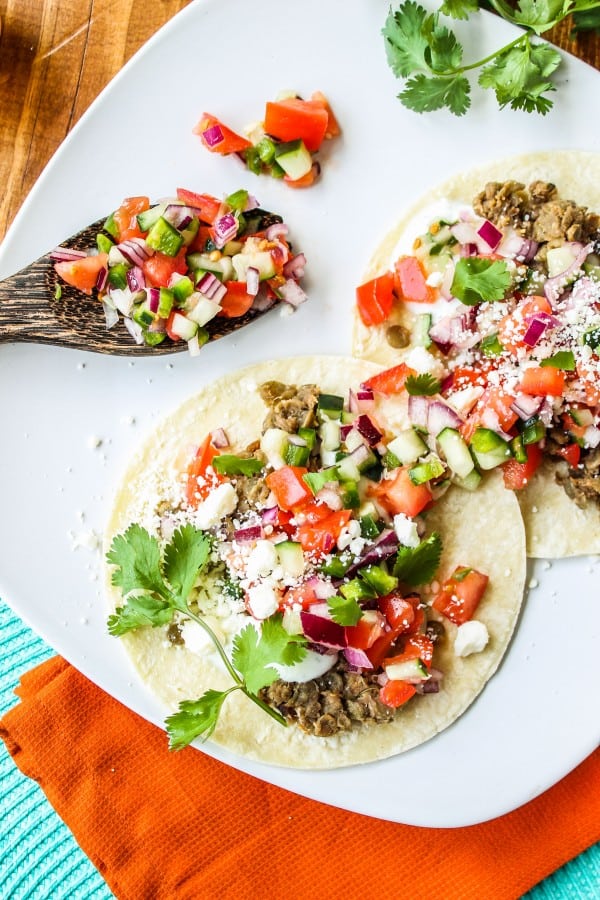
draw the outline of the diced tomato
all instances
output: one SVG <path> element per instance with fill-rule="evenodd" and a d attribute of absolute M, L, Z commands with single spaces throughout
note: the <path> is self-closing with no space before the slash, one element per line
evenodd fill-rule
<path fill-rule="evenodd" d="M 177 273 L 183 275 L 187 272 L 186 253 L 188 248 L 182 247 L 178 254 L 173 257 L 167 255 L 159 251 L 144 261 L 142 268 L 147 282 L 150 286 L 157 287 L 168 287 L 172 274 Z"/>
<path fill-rule="evenodd" d="M 303 188 L 311 186 L 314 183 L 318 176 L 318 168 L 313 165 L 309 171 L 299 178 L 293 179 L 285 174 L 283 180 L 289 187 L 296 188 Z"/>
<path fill-rule="evenodd" d="M 205 498 L 213 487 L 224 480 L 218 472 L 211 473 L 210 479 L 205 481 L 203 477 L 218 451 L 212 444 L 210 433 L 200 445 L 193 460 L 190 464 L 187 471 L 186 498 L 189 505 L 194 507 Z"/>
<path fill-rule="evenodd" d="M 451 385 L 453 391 L 460 390 L 469 387 L 486 387 L 488 382 L 489 367 L 483 366 L 479 366 L 476 368 L 465 366 L 458 366 L 453 371 Z"/>
<path fill-rule="evenodd" d="M 204 146 L 211 152 L 225 155 L 242 152 L 252 146 L 250 141 L 233 131 L 226 126 L 218 119 L 212 115 L 205 112 L 198 123 L 193 129 L 193 133 L 199 135 Z M 212 146 L 204 136 L 204 132 L 213 127 L 218 127 L 223 135 L 222 140 Z"/>
<path fill-rule="evenodd" d="M 533 295 L 522 299 L 518 306 L 504 317 L 499 324 L 498 333 L 498 338 L 504 349 L 514 353 L 523 346 L 523 338 L 529 326 L 528 317 L 540 312 L 551 314 L 552 309 L 546 297 Z"/>
<path fill-rule="evenodd" d="M 149 209 L 150 205 L 149 198 L 144 196 L 126 198 L 121 205 L 113 214 L 113 218 L 118 229 L 119 233 L 119 240 L 122 241 L 137 237 L 141 237 L 145 234 L 140 229 L 137 222 L 137 215 Z"/>
<path fill-rule="evenodd" d="M 247 292 L 247 287 L 245 282 L 237 281 L 227 281 L 225 284 L 227 288 L 227 292 L 219 302 L 219 304 L 222 308 L 218 315 L 224 317 L 231 318 L 243 316 L 249 310 L 253 303 L 255 298 Z"/>
<path fill-rule="evenodd" d="M 281 610 L 299 605 L 305 610 L 309 608 L 311 604 L 319 601 L 315 591 L 315 587 L 311 585 L 309 580 L 298 585 L 286 588 L 283 594 L 282 599 L 279 605 Z"/>
<path fill-rule="evenodd" d="M 221 201 L 209 194 L 201 194 L 182 188 L 177 188 L 177 198 L 182 201 L 187 205 L 199 210 L 197 214 L 200 220 L 208 224 L 212 225 L 217 217 L 219 211 L 222 205 Z"/>
<path fill-rule="evenodd" d="M 394 515 L 402 513 L 412 518 L 420 513 L 432 501 L 432 494 L 427 484 L 415 485 L 410 479 L 407 468 L 401 467 L 393 471 L 392 477 L 383 479 L 378 483 L 373 485 L 369 490 L 370 495 L 374 497 L 389 514 Z"/>
<path fill-rule="evenodd" d="M 296 525 L 291 523 L 292 518 L 294 518 L 293 514 L 289 511 L 287 511 L 277 508 L 273 516 L 271 523 L 273 527 L 274 531 L 280 531 L 290 536 L 296 531 Z"/>
<path fill-rule="evenodd" d="M 392 310 L 394 295 L 394 275 L 390 271 L 359 286 L 356 290 L 356 300 L 358 312 L 363 323 L 367 326 L 372 326 L 381 324 L 388 319 Z"/>
<path fill-rule="evenodd" d="M 586 426 L 577 424 L 574 419 L 569 413 L 565 413 L 561 418 L 564 429 L 577 441 L 583 440 L 586 432 Z"/>
<path fill-rule="evenodd" d="M 426 303 L 433 303 L 437 299 L 435 291 L 426 283 L 426 275 L 420 261 L 415 256 L 405 256 L 396 261 L 394 278 L 396 292 L 399 298 L 409 302 Z"/>
<path fill-rule="evenodd" d="M 521 382 L 520 387 L 523 392 L 530 395 L 541 396 L 552 396 L 561 397 L 565 389 L 565 371 L 550 366 L 536 366 L 528 368 L 524 371 Z"/>
<path fill-rule="evenodd" d="M 384 615 L 391 628 L 399 628 L 403 631 L 408 631 L 412 624 L 415 618 L 415 608 L 411 602 L 398 593 L 392 593 L 378 599 L 378 604 L 379 608 Z"/>
<path fill-rule="evenodd" d="M 329 122 L 329 114 L 322 104 L 313 100 L 307 101 L 296 98 L 290 98 L 274 102 L 267 102 L 264 123 L 265 132 L 283 141 L 290 141 L 301 139 L 309 151 L 313 152 L 318 150 L 326 134 Z"/>
<path fill-rule="evenodd" d="M 505 487 L 510 490 L 519 490 L 525 487 L 541 464 L 543 457 L 543 452 L 539 443 L 535 443 L 524 446 L 527 456 L 527 463 L 521 463 L 514 459 L 509 460 L 502 466 L 504 482 Z"/>
<path fill-rule="evenodd" d="M 509 432 L 519 417 L 511 408 L 515 398 L 514 394 L 499 387 L 489 385 L 479 399 L 465 423 L 461 426 L 460 430 L 464 439 L 469 441 L 478 425 L 483 425 L 496 430 L 496 418 L 498 427 L 505 432 Z M 490 422 L 486 414 L 486 410 L 492 410 L 494 421 Z"/>
<path fill-rule="evenodd" d="M 370 377 L 364 384 L 364 386 L 376 392 L 388 395 L 399 393 L 403 390 L 407 378 L 416 374 L 415 370 L 404 363 L 385 370 Z"/>
<path fill-rule="evenodd" d="M 270 473 L 266 478 L 267 485 L 274 495 L 277 504 L 282 510 L 290 511 L 312 497 L 312 492 L 301 477 L 309 471 L 304 467 L 285 466 Z"/>
<path fill-rule="evenodd" d="M 396 680 L 388 680 L 384 686 L 380 689 L 379 696 L 381 702 L 385 705 L 393 708 L 397 708 L 404 704 L 415 695 L 416 691 L 415 686 L 404 681 Z"/>
<path fill-rule="evenodd" d="M 327 99 L 323 93 L 319 91 L 317 91 L 312 94 L 311 99 L 313 102 L 317 103 L 327 111 L 328 119 L 325 135 L 326 140 L 339 136 L 341 133 L 341 129 Z"/>
<path fill-rule="evenodd" d="M 415 634 L 404 639 L 403 646 L 400 653 L 386 659 L 386 665 L 405 662 L 414 659 L 420 659 L 430 669 L 433 656 L 433 643 L 430 638 L 422 634 Z"/>
<path fill-rule="evenodd" d="M 570 443 L 559 448 L 558 452 L 567 462 L 571 468 L 575 468 L 580 461 L 581 449 L 579 445 L 575 443 Z"/>
<path fill-rule="evenodd" d="M 107 253 L 99 253 L 98 254 L 79 258 L 75 260 L 58 262 L 54 266 L 55 270 L 61 279 L 68 284 L 87 294 L 91 295 L 93 289 L 96 285 L 100 271 L 107 266 Z"/>
<path fill-rule="evenodd" d="M 200 225 L 196 234 L 187 248 L 187 253 L 205 252 L 206 244 L 207 240 L 212 240 L 212 230 L 210 226 L 200 224 Z"/>
<path fill-rule="evenodd" d="M 305 551 L 320 554 L 329 553 L 335 546 L 342 530 L 348 523 L 352 514 L 351 510 L 340 510 L 334 512 L 330 511 L 328 515 L 313 524 L 308 521 L 298 527 L 296 536 Z"/>
<path fill-rule="evenodd" d="M 345 626 L 345 633 L 347 646 L 365 650 L 369 648 L 384 634 L 385 627 L 385 618 L 380 612 L 373 610 L 366 610 L 359 622 L 354 626 Z"/>
<path fill-rule="evenodd" d="M 482 598 L 489 580 L 488 576 L 472 569 L 465 574 L 465 567 L 457 567 L 452 576 L 443 584 L 441 589 L 434 599 L 432 605 L 435 609 L 455 624 L 460 625 L 472 618 L 474 612 Z"/>

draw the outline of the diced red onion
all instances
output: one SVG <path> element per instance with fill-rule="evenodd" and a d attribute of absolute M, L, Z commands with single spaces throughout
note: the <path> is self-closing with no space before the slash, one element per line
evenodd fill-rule
<path fill-rule="evenodd" d="M 158 311 L 160 299 L 160 289 L 155 287 L 151 287 L 148 292 L 148 300 L 150 311 L 156 314 Z"/>
<path fill-rule="evenodd" d="M 541 422 L 548 428 L 550 427 L 554 418 L 554 413 L 553 409 L 552 402 L 545 398 L 538 412 L 538 416 Z"/>
<path fill-rule="evenodd" d="M 201 211 L 196 208 L 188 207 L 188 206 L 176 203 L 171 203 L 166 208 L 163 214 L 163 218 L 179 231 L 181 231 L 188 227 L 193 218 Z"/>
<path fill-rule="evenodd" d="M 265 236 L 268 241 L 271 241 L 281 236 L 286 236 L 289 230 L 287 225 L 283 222 L 275 223 L 271 225 L 267 228 L 265 232 Z"/>
<path fill-rule="evenodd" d="M 108 271 L 107 267 L 103 266 L 99 271 L 97 276 L 95 288 L 99 291 L 103 291 L 106 285 L 108 277 Z"/>
<path fill-rule="evenodd" d="M 489 406 L 485 406 L 481 414 L 481 424 L 483 427 L 495 432 L 507 442 L 511 440 L 511 436 L 502 430 L 498 414 L 494 409 Z"/>
<path fill-rule="evenodd" d="M 226 433 L 223 428 L 218 428 L 211 432 L 211 442 L 214 447 L 218 449 L 222 449 L 230 446 L 228 438 Z"/>
<path fill-rule="evenodd" d="M 539 245 L 536 241 L 529 239 L 523 237 L 510 228 L 496 249 L 496 252 L 503 257 L 513 259 L 518 262 L 528 262 L 532 261 L 538 251 Z"/>
<path fill-rule="evenodd" d="M 370 401 L 374 401 L 374 393 L 372 389 L 361 385 L 357 393 L 357 398 L 359 402 Z"/>
<path fill-rule="evenodd" d="M 116 250 L 132 265 L 142 266 L 145 261 L 154 253 L 154 250 L 148 246 L 143 238 L 132 238 L 116 245 Z"/>
<path fill-rule="evenodd" d="M 206 143 L 211 149 L 217 146 L 224 141 L 224 135 L 220 126 L 215 124 L 216 125 L 211 126 L 202 132 L 202 137 Z"/>
<path fill-rule="evenodd" d="M 115 307 L 109 302 L 103 301 L 102 306 L 104 312 L 106 323 L 106 328 L 109 329 L 113 327 L 119 320 L 119 316 L 117 311 Z"/>
<path fill-rule="evenodd" d="M 277 522 L 279 509 L 278 506 L 273 506 L 264 509 L 261 514 L 261 518 L 263 525 L 273 525 Z"/>
<path fill-rule="evenodd" d="M 428 422 L 430 400 L 427 396 L 417 395 L 410 395 L 408 403 L 408 413 L 409 419 L 412 425 L 427 428 Z"/>
<path fill-rule="evenodd" d="M 546 330 L 548 326 L 546 322 L 535 316 L 531 318 L 526 331 L 523 337 L 523 342 L 530 347 L 534 347 L 538 342 Z"/>
<path fill-rule="evenodd" d="M 259 202 L 255 196 L 248 194 L 246 204 L 244 208 L 244 212 L 250 211 L 255 209 L 260 206 Z"/>
<path fill-rule="evenodd" d="M 353 388 L 349 389 L 348 402 L 348 409 L 350 413 L 358 414 L 359 410 L 359 404 L 358 397 Z"/>
<path fill-rule="evenodd" d="M 49 255 L 52 260 L 59 261 L 75 261 L 84 258 L 88 255 L 86 251 L 79 251 L 79 250 L 57 247 Z"/>
<path fill-rule="evenodd" d="M 283 268 L 283 274 L 285 278 L 293 278 L 294 280 L 298 280 L 303 277 L 305 273 L 306 259 L 304 253 L 299 253 L 287 261 Z"/>
<path fill-rule="evenodd" d="M 246 271 L 246 290 L 249 295 L 255 297 L 258 293 L 260 281 L 260 274 L 258 269 L 254 267 L 248 267 Z"/>
<path fill-rule="evenodd" d="M 339 491 L 339 486 L 337 489 L 331 486 L 325 486 L 316 494 L 316 499 L 335 511 L 340 511 L 343 507 L 343 501 Z"/>
<path fill-rule="evenodd" d="M 489 253 L 490 248 L 486 241 L 479 235 L 476 229 L 476 223 L 468 221 L 460 221 L 450 226 L 450 232 L 457 240 L 462 245 L 473 245 L 477 248 L 477 252 L 483 255 Z"/>
<path fill-rule="evenodd" d="M 146 289 L 146 279 L 143 270 L 138 266 L 134 266 L 127 270 L 126 276 L 128 288 L 134 293 Z"/>
<path fill-rule="evenodd" d="M 557 303 L 564 292 L 569 280 L 570 275 L 578 271 L 589 254 L 594 249 L 592 244 L 584 245 L 577 242 L 570 242 L 575 254 L 572 263 L 562 272 L 552 277 L 547 279 L 544 285 L 544 292 L 552 307 Z"/>
<path fill-rule="evenodd" d="M 418 694 L 423 694 L 438 693 L 440 689 L 440 683 L 443 677 L 443 673 L 439 670 L 433 668 L 429 670 L 428 676 L 430 677 L 414 685 Z"/>
<path fill-rule="evenodd" d="M 223 283 L 211 272 L 206 272 L 201 278 L 196 287 L 199 292 L 208 299 L 214 299 L 214 295 L 218 290 L 219 286 Z"/>
<path fill-rule="evenodd" d="M 346 647 L 343 652 L 346 659 L 350 666 L 360 669 L 373 669 L 373 665 L 365 651 L 351 647 Z"/>
<path fill-rule="evenodd" d="M 397 535 L 393 529 L 384 529 L 375 541 L 371 544 L 360 558 L 348 568 L 345 574 L 346 579 L 352 576 L 365 566 L 377 563 L 392 556 L 397 550 L 399 543 Z"/>
<path fill-rule="evenodd" d="M 482 240 L 487 244 L 489 249 L 492 251 L 496 250 L 502 239 L 503 233 L 490 221 L 485 219 L 477 231 L 477 233 Z"/>
<path fill-rule="evenodd" d="M 347 439 L 348 435 L 353 429 L 352 424 L 344 424 L 340 426 L 340 437 L 343 442 Z"/>
<path fill-rule="evenodd" d="M 141 326 L 130 318 L 126 317 L 125 316 L 124 321 L 125 326 L 137 344 L 140 345 L 143 343 L 143 332 Z"/>
<path fill-rule="evenodd" d="M 255 525 L 235 530 L 233 536 L 235 541 L 242 543 L 242 542 L 257 541 L 263 537 L 263 530 L 261 525 Z"/>
<path fill-rule="evenodd" d="M 430 403 L 428 410 L 427 425 L 428 430 L 433 436 L 437 436 L 446 426 L 457 430 L 463 424 L 463 420 L 452 407 L 439 400 L 435 400 Z"/>
<path fill-rule="evenodd" d="M 330 580 L 324 578 L 317 575 L 313 575 L 306 579 L 306 585 L 312 589 L 315 597 L 319 600 L 324 601 L 333 596 L 337 593 L 336 589 Z M 315 604 L 311 604 L 311 609 L 315 609 Z"/>
<path fill-rule="evenodd" d="M 363 414 L 358 417 L 355 426 L 359 432 L 361 434 L 365 437 L 370 446 L 374 446 L 379 443 L 382 437 L 382 433 L 378 430 L 370 418 L 367 415 Z"/>
<path fill-rule="evenodd" d="M 213 224 L 214 243 L 217 248 L 221 249 L 231 240 L 236 236 L 238 229 L 238 221 L 231 213 L 227 213 L 220 218 Z"/>
<path fill-rule="evenodd" d="M 301 611 L 300 616 L 303 632 L 306 637 L 311 641 L 329 648 L 342 649 L 346 647 L 346 641 L 345 630 L 343 626 L 339 625 L 332 620 L 306 611 Z"/>
<path fill-rule="evenodd" d="M 306 294 L 294 279 L 288 278 L 277 290 L 282 299 L 287 303 L 293 307 L 296 308 L 308 299 Z"/>
<path fill-rule="evenodd" d="M 262 312 L 271 308 L 276 302 L 274 295 L 270 292 L 259 290 L 259 292 L 256 296 L 252 305 L 251 309 Z"/>
<path fill-rule="evenodd" d="M 522 420 L 526 421 L 538 413 L 544 398 L 525 394 L 520 392 L 516 396 L 514 401 L 511 405 L 511 410 L 517 414 Z"/>

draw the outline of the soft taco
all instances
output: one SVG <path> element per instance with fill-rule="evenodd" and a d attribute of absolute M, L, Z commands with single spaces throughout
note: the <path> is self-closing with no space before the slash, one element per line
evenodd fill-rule
<path fill-rule="evenodd" d="M 445 182 L 420 200 L 384 239 L 358 289 L 353 349 L 356 356 L 432 375 L 430 403 L 446 405 L 446 425 L 457 431 L 483 470 L 501 465 L 507 487 L 516 490 L 526 524 L 528 554 L 533 557 L 560 557 L 600 552 L 600 154 L 567 151 L 531 154 L 484 166 Z M 427 412 L 420 407 L 414 425 L 427 426 Z"/>
<path fill-rule="evenodd" d="M 267 763 L 306 768 L 330 768 L 385 758 L 416 746 L 446 728 L 472 703 L 499 665 L 517 621 L 525 584 L 525 538 L 518 503 L 494 478 L 474 494 L 451 485 L 448 469 L 433 452 L 421 453 L 412 466 L 401 465 L 394 452 L 406 439 L 407 404 L 379 365 L 338 356 L 270 361 L 220 378 L 164 421 L 136 454 L 119 488 L 107 533 L 111 607 L 109 630 L 121 638 L 142 678 L 170 710 L 167 726 L 174 749 L 205 736 L 237 753 Z"/>

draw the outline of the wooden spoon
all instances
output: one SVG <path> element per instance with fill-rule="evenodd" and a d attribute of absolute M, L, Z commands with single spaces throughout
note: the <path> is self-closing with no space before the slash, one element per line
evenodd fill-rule
<path fill-rule="evenodd" d="M 177 353 L 187 349 L 187 342 L 167 339 L 157 346 L 137 345 L 122 320 L 107 330 L 103 308 L 97 297 L 87 295 L 60 281 L 54 269 L 54 262 L 48 253 L 15 274 L 0 282 L 0 343 L 18 342 L 47 344 L 101 353 L 125 356 L 153 356 Z M 261 309 L 251 309 L 242 316 L 234 318 L 216 317 L 205 326 L 210 335 L 210 340 L 215 340 L 236 331 L 258 318 L 272 306 Z M 102 219 L 64 241 L 61 246 L 71 249 L 84 250 L 95 244 L 96 236 L 106 220 Z M 61 288 L 60 300 L 55 297 L 57 282 Z"/>

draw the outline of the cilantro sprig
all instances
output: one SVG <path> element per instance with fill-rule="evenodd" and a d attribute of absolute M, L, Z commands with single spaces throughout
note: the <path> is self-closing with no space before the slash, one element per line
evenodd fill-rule
<path fill-rule="evenodd" d="M 428 538 L 422 541 L 414 548 L 403 546 L 399 548 L 394 565 L 393 574 L 402 582 L 411 586 L 416 586 L 430 582 L 433 578 L 440 562 L 442 550 L 442 542 L 439 533 L 433 532 Z"/>
<path fill-rule="evenodd" d="M 476 305 L 483 302 L 491 302 L 503 300 L 511 283 L 511 277 L 506 262 L 502 260 L 491 260 L 486 258 L 473 256 L 459 259 L 456 265 L 454 275 L 450 289 L 453 296 L 466 305 Z"/>
<path fill-rule="evenodd" d="M 409 375 L 405 382 L 405 388 L 408 394 L 414 396 L 433 396 L 441 390 L 441 381 L 429 373 L 424 373 L 417 375 Z"/>
<path fill-rule="evenodd" d="M 108 630 L 111 635 L 119 636 L 142 627 L 156 627 L 170 623 L 177 611 L 201 625 L 214 644 L 234 684 L 222 691 L 209 689 L 199 699 L 182 701 L 177 712 L 165 720 L 171 749 L 181 749 L 197 737 L 206 739 L 214 732 L 223 704 L 229 695 L 238 689 L 281 725 L 286 725 L 285 719 L 258 696 L 259 691 L 280 677 L 276 665 L 292 665 L 302 660 L 306 652 L 304 635 L 289 635 L 283 627 L 281 614 L 264 621 L 259 631 L 250 623 L 236 635 L 230 661 L 221 643 L 206 621 L 193 610 L 189 603 L 190 594 L 198 576 L 208 562 L 212 541 L 206 534 L 189 524 L 177 529 L 162 553 L 158 540 L 139 524 L 132 524 L 124 533 L 116 535 L 107 554 L 107 561 L 115 567 L 111 576 L 112 584 L 121 590 L 125 602 L 108 618 Z"/>
<path fill-rule="evenodd" d="M 525 30 L 509 43 L 483 58 L 469 63 L 463 63 L 463 48 L 453 31 L 443 24 L 442 17 L 467 20 L 480 9 L 479 0 L 444 0 L 438 11 L 430 13 L 414 0 L 406 0 L 394 11 L 390 9 L 383 31 L 388 62 L 396 76 L 405 79 L 404 88 L 398 96 L 404 105 L 418 113 L 446 108 L 458 116 L 464 115 L 471 105 L 471 84 L 467 74 L 479 69 L 478 85 L 482 88 L 494 91 L 499 106 L 545 115 L 554 105 L 549 95 L 556 90 L 552 77 L 562 61 L 561 53 L 553 47 L 535 41 L 536 37 L 551 29 L 571 13 L 585 27 L 598 27 L 600 0 L 519 0 L 514 7 L 503 0 L 489 0 L 489 4 L 501 17 Z"/>

